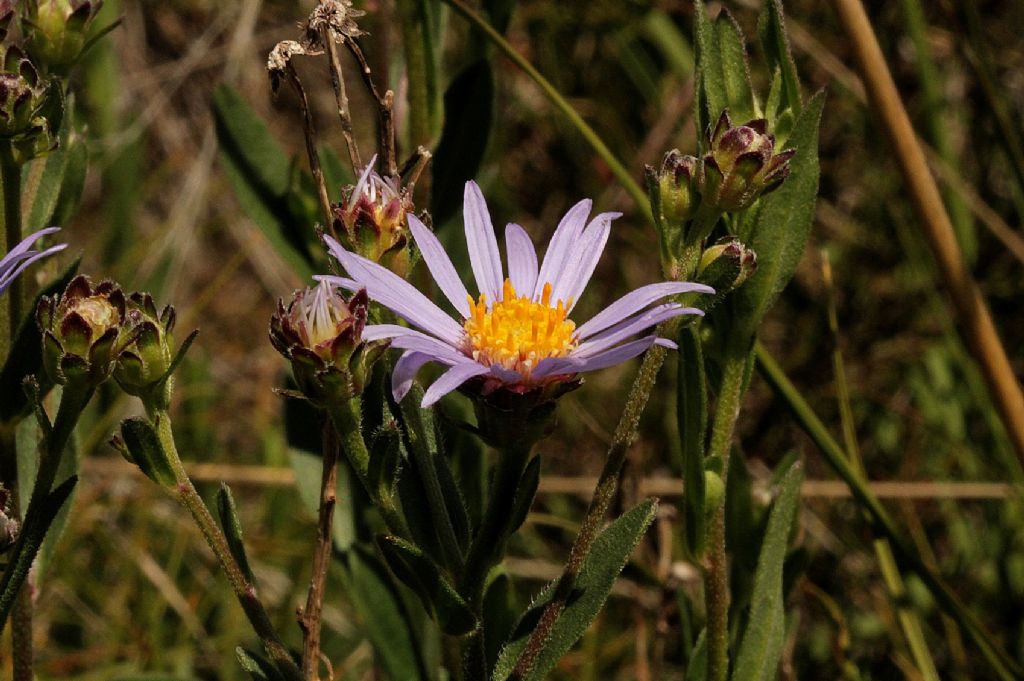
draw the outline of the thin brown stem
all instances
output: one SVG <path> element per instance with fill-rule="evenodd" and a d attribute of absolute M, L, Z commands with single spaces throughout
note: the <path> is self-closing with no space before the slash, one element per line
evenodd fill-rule
<path fill-rule="evenodd" d="M 553 627 L 564 609 L 582 569 L 584 561 L 598 533 L 618 487 L 619 476 L 629 447 L 635 438 L 640 418 L 650 396 L 658 373 L 668 352 L 663 347 L 655 345 L 647 352 L 629 394 L 625 408 L 617 426 L 599 479 L 589 506 L 551 601 L 542 614 L 510 676 L 510 681 L 519 681 L 527 677 L 545 645 Z M 671 337 L 675 325 L 670 322 L 659 327 L 655 334 L 664 337 Z"/>
<path fill-rule="evenodd" d="M 393 109 L 394 93 L 390 90 L 386 90 L 382 95 L 377 88 L 373 80 L 372 71 L 358 43 L 353 39 L 346 39 L 345 44 L 359 65 L 360 73 L 368 90 L 377 103 L 379 122 L 379 144 L 386 172 L 391 178 L 398 175 Z"/>
<path fill-rule="evenodd" d="M 304 634 L 304 645 L 302 661 L 302 671 L 306 681 L 318 681 L 319 675 L 321 624 L 326 578 L 331 559 L 333 518 L 336 501 L 338 444 L 336 434 L 330 420 L 326 418 L 322 428 L 323 460 L 317 535 L 311 579 L 306 605 L 299 616 L 299 624 Z"/>
<path fill-rule="evenodd" d="M 32 589 L 30 583 L 30 577 L 22 587 L 16 599 L 12 615 L 11 643 L 12 647 L 12 681 L 34 681 L 33 668 L 34 653 L 32 632 L 33 628 L 33 607 L 31 593 Z"/>
<path fill-rule="evenodd" d="M 319 201 L 323 215 L 325 227 L 331 234 L 335 238 L 333 213 L 316 146 L 317 135 L 307 96 L 296 71 L 290 61 L 285 64 L 285 71 L 289 81 L 297 93 L 302 111 L 304 135 L 310 169 L 317 187 Z"/>
<path fill-rule="evenodd" d="M 982 371 L 1007 430 L 1020 458 L 1024 461 L 1024 398 L 985 302 L 965 263 L 956 239 L 954 230 L 933 176 L 929 170 L 922 150 L 863 6 L 860 0 L 835 0 L 837 13 L 851 40 L 868 94 L 891 142 L 921 226 L 937 261 L 970 348 Z"/>
<path fill-rule="evenodd" d="M 346 87 L 339 54 L 338 45 L 339 38 L 333 28 L 326 26 L 322 33 L 328 56 L 329 69 L 343 135 L 345 139 L 350 160 L 354 172 L 357 177 L 363 168 L 359 151 L 353 135 L 353 128 Z"/>

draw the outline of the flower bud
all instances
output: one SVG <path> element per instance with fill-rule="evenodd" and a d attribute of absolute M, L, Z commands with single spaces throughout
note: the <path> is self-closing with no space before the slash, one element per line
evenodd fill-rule
<path fill-rule="evenodd" d="M 696 190 L 696 179 L 699 161 L 691 155 L 682 155 L 677 149 L 666 153 L 657 177 L 658 184 L 661 221 L 677 227 L 693 217 L 699 204 L 699 196 Z"/>
<path fill-rule="evenodd" d="M 61 385 L 97 386 L 110 376 L 115 361 L 126 338 L 122 326 L 126 312 L 126 301 L 121 289 L 112 281 L 103 281 L 94 288 L 89 277 L 79 275 L 72 280 L 61 295 L 52 297 L 44 296 L 37 307 L 37 323 L 43 335 L 43 366 L 50 380 Z"/>
<path fill-rule="evenodd" d="M 270 339 L 275 349 L 291 362 L 293 374 L 300 391 L 312 402 L 320 406 L 331 400 L 349 399 L 363 392 L 373 363 L 379 358 L 387 344 L 383 342 L 367 343 L 362 341 L 362 332 L 367 320 L 368 300 L 365 290 L 359 291 L 347 302 L 337 287 L 323 280 L 317 286 L 296 291 L 287 306 L 281 299 L 270 323 Z"/>
<path fill-rule="evenodd" d="M 757 119 L 733 128 L 727 111 L 723 111 L 713 131 L 709 128 L 706 134 L 706 153 L 702 159 L 700 179 L 702 197 L 721 211 L 735 211 L 749 208 L 758 197 L 778 187 L 789 174 L 789 162 L 795 153 L 795 148 L 775 154 L 775 136 L 767 133 L 767 120 Z"/>
<path fill-rule="evenodd" d="M 697 272 L 697 280 L 714 288 L 716 292 L 716 297 L 721 297 L 740 286 L 757 270 L 757 254 L 734 237 L 724 237 L 713 246 L 706 249 L 702 255 Z"/>
<path fill-rule="evenodd" d="M 76 63 L 87 45 L 89 28 L 102 5 L 102 0 L 29 0 L 23 19 L 23 31 L 25 35 L 25 46 L 31 56 L 46 72 L 61 76 L 67 75 Z"/>
<path fill-rule="evenodd" d="M 0 47 L 3 68 L 0 72 L 0 140 L 10 143 L 14 149 L 17 161 L 23 162 L 43 154 L 56 147 L 57 141 L 55 132 L 60 123 L 50 118 L 59 118 L 61 106 L 59 88 L 50 87 L 40 76 L 34 63 L 17 47 L 13 46 Z"/>
<path fill-rule="evenodd" d="M 410 264 L 406 215 L 414 210 L 411 197 L 407 189 L 400 187 L 397 179 L 381 177 L 373 168 L 375 160 L 371 160 L 356 185 L 343 190 L 341 202 L 333 205 L 335 230 L 346 239 L 351 250 L 373 261 L 378 262 L 403 277 L 408 275 Z"/>
<path fill-rule="evenodd" d="M 140 398 L 147 407 L 164 410 L 169 406 L 171 385 L 168 374 L 175 356 L 171 335 L 176 319 L 174 307 L 166 306 L 158 313 L 151 294 L 136 292 L 129 295 L 124 325 L 126 340 L 131 340 L 122 349 L 115 365 L 113 375 L 118 384 L 126 393 Z"/>

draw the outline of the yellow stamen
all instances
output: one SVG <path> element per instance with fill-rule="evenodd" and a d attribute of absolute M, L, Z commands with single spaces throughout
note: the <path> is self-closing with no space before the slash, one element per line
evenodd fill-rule
<path fill-rule="evenodd" d="M 474 359 L 487 366 L 498 365 L 518 372 L 528 378 L 533 368 L 544 358 L 566 356 L 575 346 L 575 323 L 566 319 L 568 305 L 559 299 L 555 307 L 551 306 L 552 285 L 548 282 L 544 285 L 539 303 L 526 296 L 518 296 L 510 280 L 506 278 L 503 288 L 503 300 L 495 302 L 488 311 L 485 293 L 476 302 L 469 296 L 470 314 L 464 323 L 468 341 L 468 349 Z"/>

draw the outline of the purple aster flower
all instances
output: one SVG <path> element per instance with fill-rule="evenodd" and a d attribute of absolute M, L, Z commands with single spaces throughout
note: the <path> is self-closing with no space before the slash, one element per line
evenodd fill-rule
<path fill-rule="evenodd" d="M 31 247 L 35 241 L 46 235 L 59 231 L 59 227 L 50 227 L 32 234 L 21 242 L 0 260 L 0 295 L 4 292 L 18 275 L 31 264 L 66 248 L 67 244 L 58 244 L 42 251 L 34 250 Z"/>
<path fill-rule="evenodd" d="M 505 233 L 508 273 L 504 275 L 497 241 L 485 200 L 478 186 L 470 180 L 465 186 L 464 209 L 466 240 L 479 294 L 475 300 L 468 292 L 435 234 L 413 215 L 408 216 L 410 230 L 435 281 L 462 318 L 456 321 L 409 283 L 384 267 L 348 251 L 328 236 L 328 247 L 351 278 L 320 276 L 346 288 L 365 288 L 370 298 L 388 308 L 416 328 L 389 324 L 367 325 L 362 333 L 365 340 L 391 339 L 392 346 L 405 352 L 394 367 L 392 388 L 397 401 L 406 395 L 418 370 L 429 361 L 450 367 L 425 391 L 423 406 L 429 406 L 470 379 L 483 376 L 486 392 L 501 386 L 522 392 L 584 372 L 606 368 L 642 354 L 655 343 L 674 348 L 672 341 L 652 335 L 628 340 L 666 320 L 685 314 L 702 314 L 701 310 L 662 300 L 687 292 L 714 293 L 709 286 L 686 282 L 653 283 L 630 292 L 578 327 L 568 316 L 590 280 L 609 235 L 611 223 L 620 213 L 601 213 L 588 221 L 592 205 L 588 198 L 579 202 L 563 217 L 539 266 L 534 246 L 524 229 L 515 223 L 507 225 Z"/>

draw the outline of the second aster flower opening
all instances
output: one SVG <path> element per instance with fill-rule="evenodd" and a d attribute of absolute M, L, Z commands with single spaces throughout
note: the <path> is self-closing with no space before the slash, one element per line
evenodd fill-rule
<path fill-rule="evenodd" d="M 672 347 L 672 341 L 652 335 L 629 339 L 669 318 L 702 312 L 664 299 L 684 293 L 714 293 L 709 286 L 688 282 L 661 282 L 635 289 L 578 327 L 568 317 L 592 276 L 618 213 L 602 213 L 588 220 L 593 204 L 588 198 L 576 204 L 562 219 L 540 264 L 528 233 L 517 224 L 508 224 L 505 233 L 508 269 L 506 278 L 487 205 L 477 184 L 468 181 L 464 197 L 465 230 L 471 265 L 480 294 L 471 297 L 436 235 L 412 214 L 408 216 L 409 229 L 437 285 L 461 316 L 461 323 L 450 317 L 411 284 L 379 264 L 351 252 L 329 237 L 325 237 L 330 251 L 351 278 L 329 276 L 319 277 L 352 290 L 364 288 L 370 297 L 417 328 L 388 324 L 366 325 L 363 340 L 391 339 L 391 346 L 405 351 L 394 367 L 392 388 L 397 401 L 406 396 L 419 369 L 430 361 L 449 367 L 424 394 L 423 406 L 427 407 L 473 378 L 482 381 L 484 394 L 501 388 L 522 392 L 573 379 L 578 373 L 609 367 L 640 355 L 656 343 Z"/>

